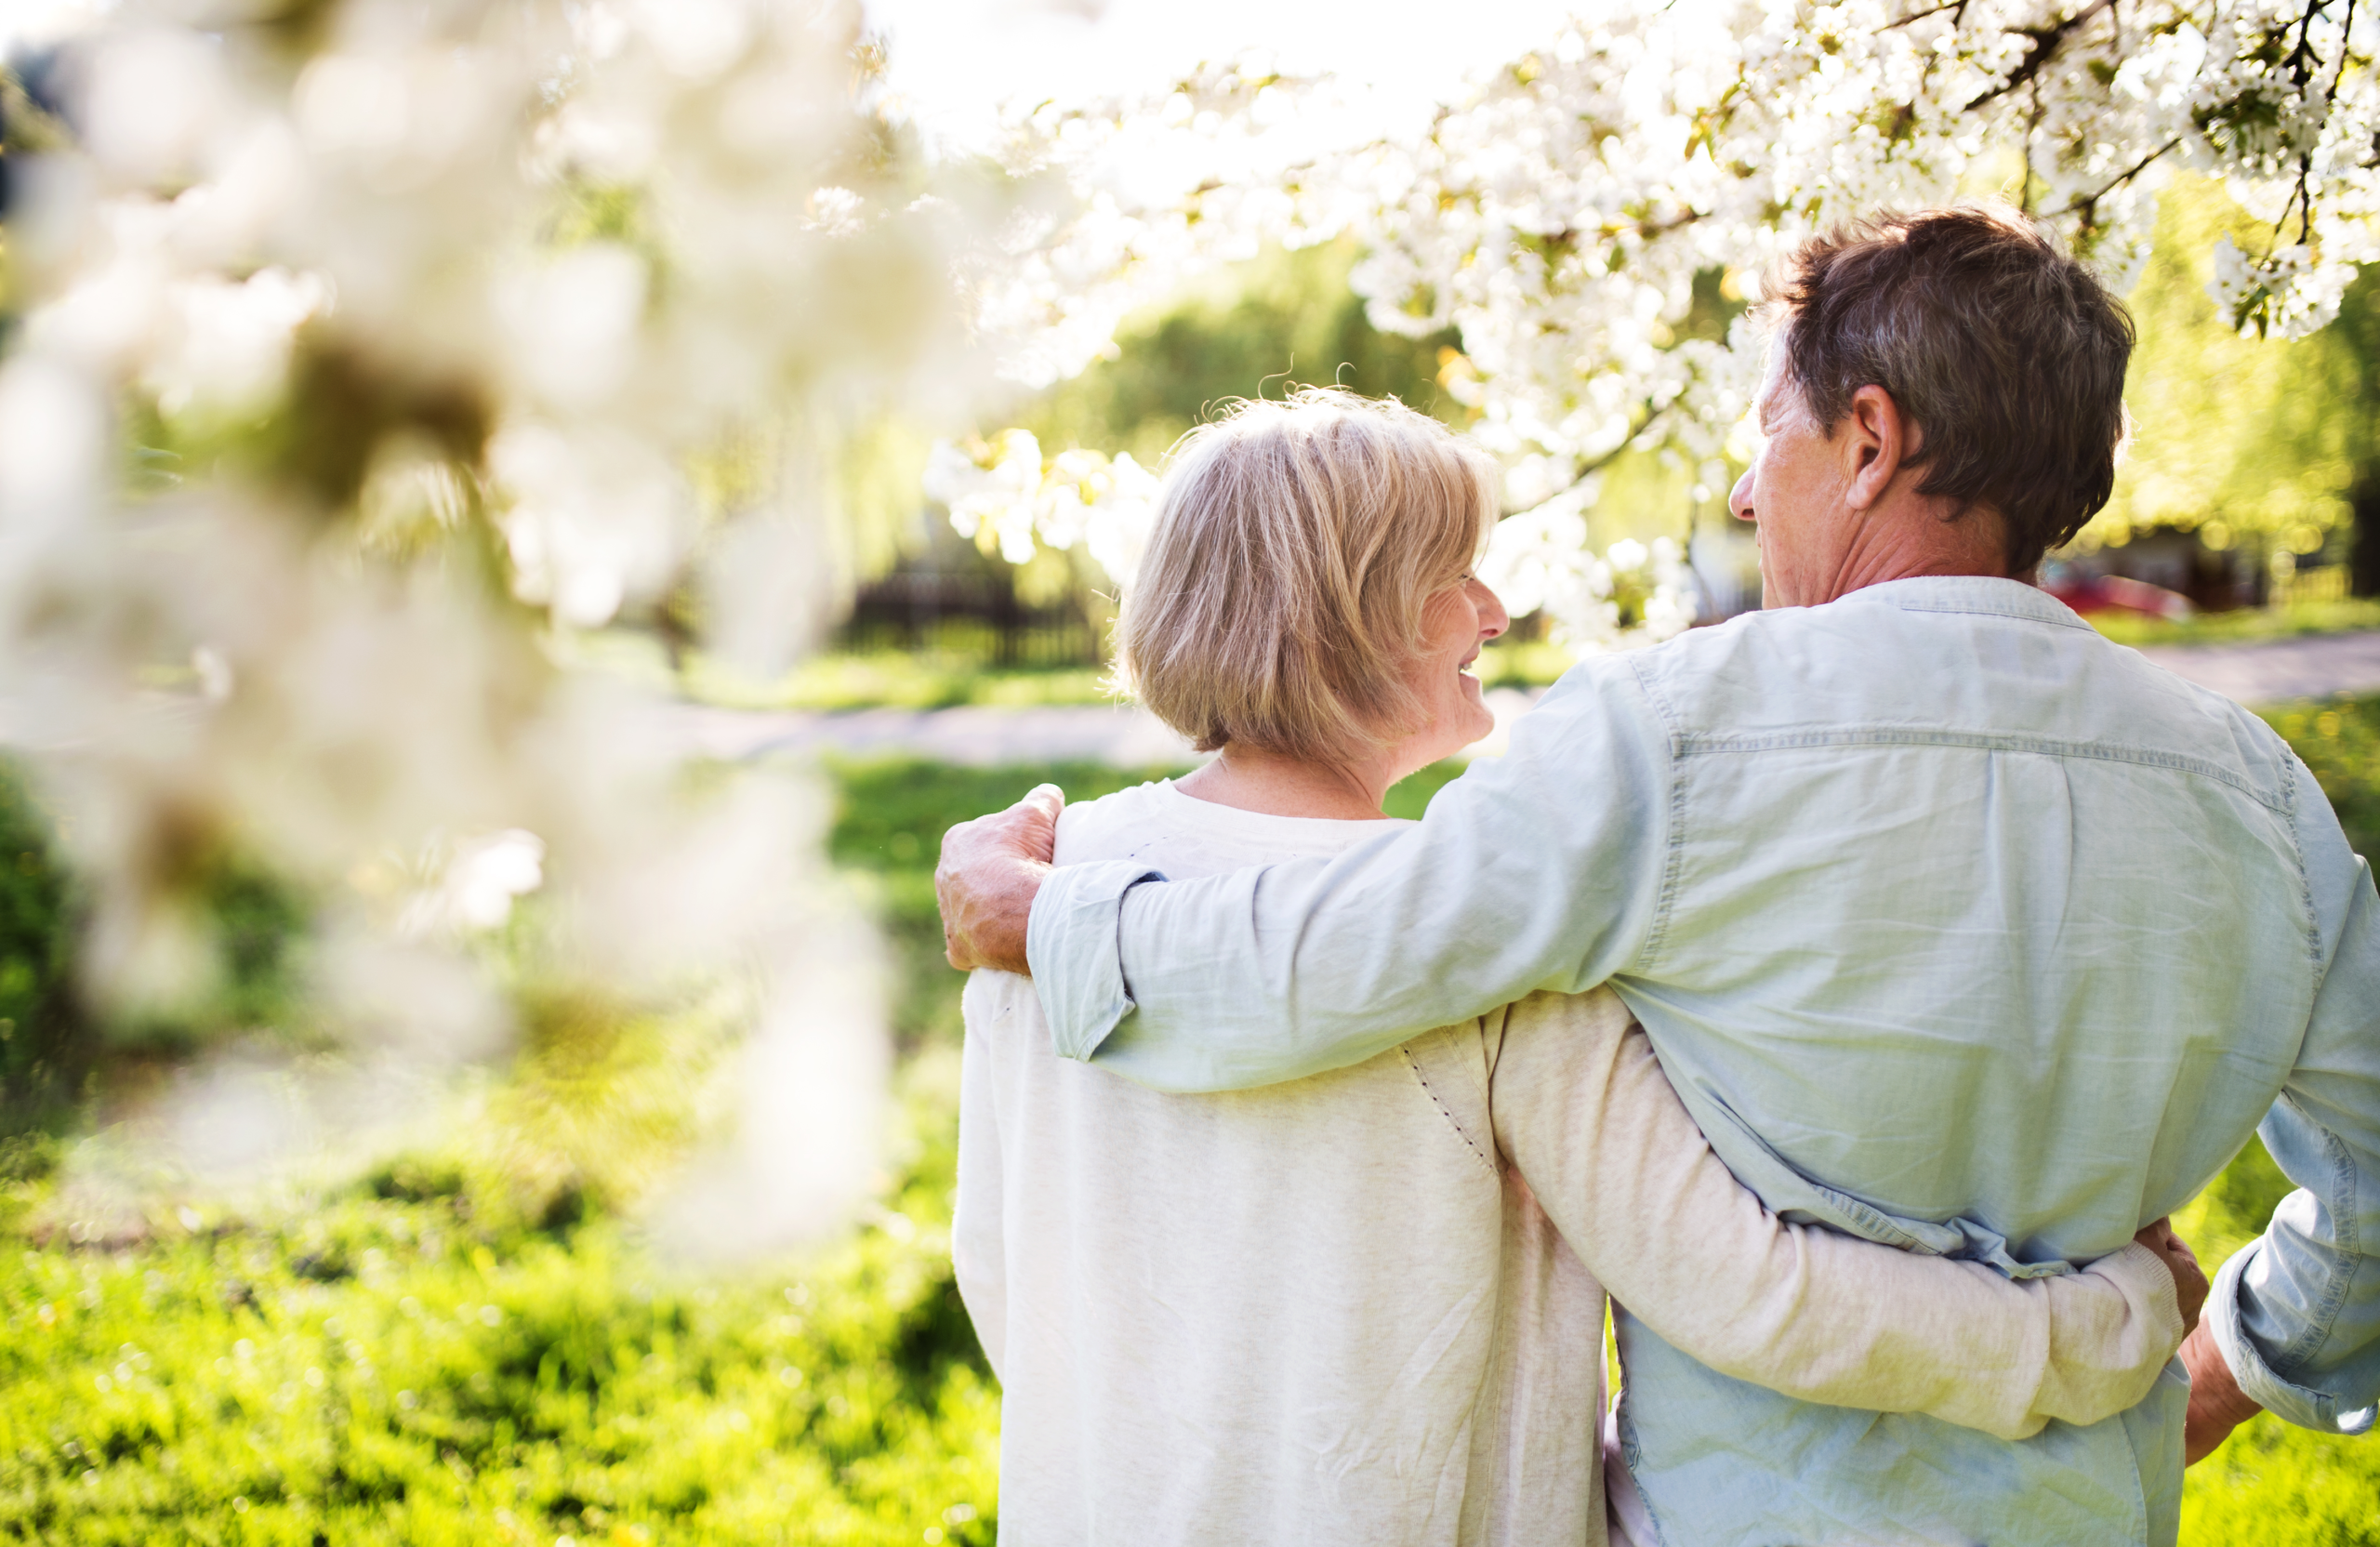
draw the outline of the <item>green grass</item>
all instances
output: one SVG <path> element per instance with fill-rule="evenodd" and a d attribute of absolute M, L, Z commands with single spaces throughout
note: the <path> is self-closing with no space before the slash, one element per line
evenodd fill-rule
<path fill-rule="evenodd" d="M 2180 1540 L 2186 1547 L 2368 1547 L 2380 1542 L 2380 1442 L 2309 1433 L 2265 1415 L 2240 1428 L 2217 1453 L 2186 1474 Z"/>
<path fill-rule="evenodd" d="M 0 1540 L 51 1543 L 444 1543 L 990 1542 L 996 1523 L 997 1398 L 949 1278 L 946 1230 L 953 1162 L 946 1096 L 912 1096 L 931 1117 L 879 1222 L 824 1255 L 707 1282 L 673 1272 L 614 1221 L 540 1230 L 437 1163 L 408 1163 L 262 1219 L 165 1218 L 140 1238 L 85 1244 L 13 1228 L 1 1264 Z M 16 1184 L 20 1210 L 41 1184 Z"/>
<path fill-rule="evenodd" d="M 2380 1443 L 2301 1430 L 2261 1415 L 2237 1432 L 2216 1454 L 2186 1473 L 2181 1540 L 2187 1547 L 2371 1547 L 2380 1543 Z M 2292 1188 L 2259 1142 L 2252 1139 L 2241 1155 L 2175 1223 L 2212 1275 L 2221 1263 L 2260 1233 L 2273 1208 Z"/>
<path fill-rule="evenodd" d="M 1081 800 L 1169 773 L 1068 765 L 989 771 L 890 760 L 844 766 L 833 854 L 874 898 L 902 955 L 906 1151 L 874 1224 L 821 1255 L 706 1279 L 673 1271 L 628 1224 L 454 1155 L 418 1156 L 249 1216 L 157 1210 L 145 1224 L 110 1236 L 79 1221 L 56 1186 L 57 1142 L 20 1138 L 0 1147 L 0 1541 L 307 1543 L 989 1542 L 997 1523 L 998 1395 L 958 1301 L 947 1260 L 960 975 L 941 964 L 930 876 L 943 829 L 1052 781 Z M 1445 764 L 1398 787 L 1395 805 L 1410 815 L 1458 769 Z M 549 1104 L 534 1068 L 515 1076 L 510 1120 Z M 672 1056 L 667 1027 L 620 1035 L 649 1058 Z M 529 1166 L 575 1175 L 587 1157 Z"/>
<path fill-rule="evenodd" d="M 2344 695 L 2328 700 L 2293 703 L 2268 708 L 2261 713 L 2296 749 L 2329 798 L 2355 851 L 2368 858 L 2380 853 L 2380 695 L 2360 696 Z"/>
<path fill-rule="evenodd" d="M 843 765 L 833 854 L 874 899 L 901 951 L 906 1138 L 875 1221 L 825 1252 L 706 1279 L 661 1262 L 627 1223 L 528 1197 L 467 1158 L 425 1155 L 248 1217 L 158 1213 L 147 1229 L 92 1240 L 57 1194 L 46 1141 L 0 1144 L 0 1542 L 313 1543 L 989 1542 L 997 1524 L 998 1396 L 957 1301 L 947 1260 L 959 976 L 941 964 L 930 876 L 943 828 L 1052 781 L 1081 800 L 1162 773 L 1070 766 L 981 770 L 883 760 Z M 2194 1547 L 2380 1547 L 2380 1445 L 2310 1435 L 2260 1418 L 2188 1478 L 2183 1541 Z M 2288 707 L 2272 713 L 2365 834 L 2380 813 L 2380 699 Z M 2286 1184 L 2254 1144 L 2181 1220 L 2211 1266 L 2254 1234 Z M 1395 814 L 1415 815 L 1459 768 L 1428 769 L 1391 793 Z"/>

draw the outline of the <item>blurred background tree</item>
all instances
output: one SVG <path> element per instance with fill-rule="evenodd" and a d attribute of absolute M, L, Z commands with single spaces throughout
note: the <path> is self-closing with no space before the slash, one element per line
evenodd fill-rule
<path fill-rule="evenodd" d="M 2160 192 L 2151 245 L 2126 298 L 2140 332 L 2126 393 L 2135 424 L 2112 500 L 2062 558 L 2086 570 L 2151 580 L 2210 610 L 2282 601 L 2320 603 L 2380 588 L 2380 281 L 2367 274 L 2347 288 L 2334 324 L 2298 339 L 2241 333 L 2211 296 L 2218 242 L 2248 243 L 2269 234 L 2213 179 L 2180 172 Z M 1349 279 L 1361 252 L 1347 237 L 1218 268 L 1117 331 L 1115 354 L 1021 405 L 1012 416 L 1051 457 L 1076 448 L 1128 455 L 1145 467 L 1223 400 L 1295 383 L 1336 380 L 1361 391 L 1393 393 L 1463 426 L 1479 416 L 1448 389 L 1472 369 L 1451 328 L 1420 338 L 1375 330 Z M 1726 488 L 1743 466 L 1732 446 L 1708 469 L 1665 447 L 1628 443 L 1596 464 L 1586 527 L 1589 548 L 1662 535 L 1729 536 Z M 977 537 L 986 569 L 1033 602 L 1063 599 L 1104 628 L 1114 582 L 1080 549 L 1042 549 L 1023 564 L 1002 565 L 988 528 Z M 1712 266 L 1696 275 L 1694 304 L 1674 336 L 1719 341 L 1745 304 L 1727 269 Z M 1077 663 L 1091 664 L 1097 632 L 1076 637 Z M 1733 597 L 1733 606 L 1756 602 L 1756 587 Z M 1542 631 L 1539 617 L 1523 620 L 1524 636 Z M 1704 594 L 1705 617 L 1727 612 Z M 937 535 L 948 563 L 960 549 Z"/>
<path fill-rule="evenodd" d="M 2270 579 L 2286 594 L 2302 571 L 2326 570 L 2334 594 L 2372 595 L 2372 582 L 2353 583 L 2351 556 L 2380 538 L 2359 535 L 2357 490 L 2371 485 L 2380 447 L 2373 430 L 2380 397 L 2380 289 L 2367 273 L 2347 289 L 2335 323 L 2307 338 L 2290 340 L 2241 335 L 2207 295 L 2217 238 L 2252 239 L 2256 226 L 2218 186 L 2198 178 L 2177 178 L 2160 201 L 2156 245 L 2128 301 L 2141 332 L 2126 390 L 2135 430 L 2113 499 L 2082 536 L 2081 552 L 2122 548 L 2160 531 L 2193 539 L 2166 549 L 2190 554 L 2192 580 L 2178 586 L 2221 603 L 2206 575 Z M 2253 588 L 2238 600 L 2262 600 Z"/>
<path fill-rule="evenodd" d="M 1360 255 L 1351 237 L 1293 250 L 1275 245 L 1252 260 L 1221 269 L 1194 281 L 1182 296 L 1119 328 L 1111 353 L 1026 405 L 1017 421 L 1052 449 L 1080 446 L 1124 452 L 1155 468 L 1171 443 L 1230 397 L 1279 393 L 1295 386 L 1333 385 L 1368 396 L 1390 396 L 1461 427 L 1475 416 L 1446 390 L 1443 377 L 1458 364 L 1459 339 L 1451 328 L 1418 337 L 1382 333 L 1372 326 L 1348 275 Z"/>

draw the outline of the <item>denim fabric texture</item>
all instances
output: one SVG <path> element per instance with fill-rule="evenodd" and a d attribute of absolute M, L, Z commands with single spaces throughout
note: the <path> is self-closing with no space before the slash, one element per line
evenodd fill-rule
<path fill-rule="evenodd" d="M 2356 1433 L 2372 1425 L 2380 1360 L 2380 899 L 2308 772 L 2261 721 L 2104 640 L 2053 598 L 2016 581 L 1953 576 L 1891 582 L 1818 607 L 1764 612 L 1572 670 L 1514 731 L 1511 749 L 1443 789 L 1424 818 L 1336 856 L 1175 883 L 1123 865 L 1058 871 L 1035 906 L 1028 949 L 1057 1049 L 1165 1091 L 1243 1088 L 1344 1065 L 1540 988 L 1574 993 L 1608 981 L 1642 1021 L 1672 1080 L 1721 1157 L 1776 1211 L 1911 1250 L 1980 1260 L 2016 1276 L 2070 1272 L 2188 1200 L 2257 1130 L 2300 1191 L 2221 1276 L 2207 1314 L 2245 1391 L 2294 1423 Z M 2177 1365 L 2131 1413 L 2009 1445 L 1926 1418 L 1818 1407 L 1715 1374 L 1619 1316 L 1628 1385 L 1617 1424 L 1628 1463 L 1665 1543 L 2172 1541 L 2177 1533 L 2185 1382 Z"/>

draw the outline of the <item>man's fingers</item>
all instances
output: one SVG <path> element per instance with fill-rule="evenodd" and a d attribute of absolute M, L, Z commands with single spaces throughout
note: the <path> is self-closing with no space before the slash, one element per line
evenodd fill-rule
<path fill-rule="evenodd" d="M 1053 859 L 1055 827 L 1065 800 L 1061 787 L 1044 783 L 1008 809 L 954 826 L 945 834 L 934 878 L 947 959 L 952 967 L 964 971 L 988 966 L 1020 973 L 1030 970 L 1025 947 L 1032 899 Z"/>
<path fill-rule="evenodd" d="M 2191 1248 L 2172 1229 L 2169 1216 L 2154 1222 L 2136 1232 L 2135 1239 L 2158 1253 L 2175 1279 L 2177 1306 L 2187 1332 L 2195 1331 L 2211 1286 Z"/>
<path fill-rule="evenodd" d="M 2174 1250 L 2167 1258 L 2175 1275 L 2177 1289 L 2177 1301 L 2186 1333 L 2196 1329 L 2210 1292 L 2208 1278 L 2191 1249 L 2176 1236 L 2173 1236 Z"/>
<path fill-rule="evenodd" d="M 998 826 L 998 841 L 1031 862 L 1047 865 L 1053 862 L 1055 828 L 1065 801 L 1063 790 L 1053 783 L 1037 786 L 1006 812 L 987 820 Z"/>
<path fill-rule="evenodd" d="M 1025 820 L 1025 847 L 1027 857 L 1038 863 L 1051 863 L 1054 858 L 1054 840 L 1056 826 L 1065 800 L 1063 790 L 1053 784 L 1043 784 L 1029 791 L 1014 809 Z"/>

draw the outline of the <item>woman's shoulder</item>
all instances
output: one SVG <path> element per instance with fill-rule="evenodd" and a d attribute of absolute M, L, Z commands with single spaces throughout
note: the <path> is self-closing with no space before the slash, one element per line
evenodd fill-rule
<path fill-rule="evenodd" d="M 1282 816 L 1222 805 L 1185 794 L 1170 780 L 1150 783 L 1064 808 L 1056 831 L 1055 863 L 1062 866 L 1110 860 L 1138 863 L 1164 869 L 1176 880 L 1299 858 L 1327 856 L 1407 824 Z"/>
<path fill-rule="evenodd" d="M 1054 863 L 1063 866 L 1107 860 L 1131 860 L 1165 831 L 1167 805 L 1161 795 L 1170 787 L 1169 781 L 1154 781 L 1086 801 L 1069 802 L 1061 813 L 1055 835 Z"/>

